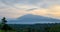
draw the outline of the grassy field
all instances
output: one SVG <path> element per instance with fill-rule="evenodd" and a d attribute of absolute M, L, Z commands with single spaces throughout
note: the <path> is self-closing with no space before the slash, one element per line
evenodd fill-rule
<path fill-rule="evenodd" d="M 17 31 L 7 30 L 0 30 L 0 32 L 15 32 Z"/>

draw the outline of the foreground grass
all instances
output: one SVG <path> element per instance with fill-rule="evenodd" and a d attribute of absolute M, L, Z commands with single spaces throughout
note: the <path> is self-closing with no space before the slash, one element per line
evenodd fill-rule
<path fill-rule="evenodd" d="M 0 32 L 15 32 L 17 31 L 9 30 L 0 30 Z"/>

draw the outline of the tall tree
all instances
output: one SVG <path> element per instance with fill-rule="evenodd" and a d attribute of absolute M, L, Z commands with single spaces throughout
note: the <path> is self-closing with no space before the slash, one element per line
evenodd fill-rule
<path fill-rule="evenodd" d="M 6 24 L 7 22 L 6 18 L 4 16 L 2 19 L 2 28 L 0 29 L 5 30 L 12 30 L 12 28 Z"/>
<path fill-rule="evenodd" d="M 4 16 L 2 19 L 2 24 L 4 24 L 4 26 L 7 22 L 6 18 Z"/>

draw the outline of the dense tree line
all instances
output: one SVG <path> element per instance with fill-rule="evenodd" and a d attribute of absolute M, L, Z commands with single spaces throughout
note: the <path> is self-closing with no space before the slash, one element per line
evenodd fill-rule
<path fill-rule="evenodd" d="M 37 24 L 37 26 L 35 25 L 24 25 L 20 24 L 23 26 L 16 25 L 16 24 L 15 25 L 20 27 L 15 27 L 15 29 L 19 32 L 60 32 L 60 24 L 51 24 L 51 26 L 49 26 L 50 24 L 48 25 L 46 24 L 47 25 L 43 24 L 45 26 L 40 27 L 42 26 L 38 26 L 41 24 Z"/>
<path fill-rule="evenodd" d="M 14 26 L 15 25 L 11 26 L 10 27 L 7 23 L 6 25 L 7 21 L 5 17 L 4 17 L 1 19 L 2 23 L 0 25 L 0 32 L 3 32 L 1 31 L 6 32 L 60 32 L 60 23 L 58 23 L 52 24 L 54 23 L 50 24 L 39 24 L 29 25 L 25 25 L 17 27 L 14 27 L 18 25 L 18 24 Z M 21 25 L 22 25 L 22 24 L 21 23 Z M 17 28 L 17 29 L 16 30 L 16 28 Z"/>

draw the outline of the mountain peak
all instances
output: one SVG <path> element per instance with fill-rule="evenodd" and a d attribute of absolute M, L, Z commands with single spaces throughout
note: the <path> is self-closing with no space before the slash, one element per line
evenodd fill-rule
<path fill-rule="evenodd" d="M 12 23 L 14 21 L 14 23 L 26 24 L 30 24 L 37 23 L 59 23 L 60 20 L 47 17 L 35 15 L 30 14 L 26 14 L 28 15 L 25 15 L 16 19 L 17 20 L 13 20 Z"/>
<path fill-rule="evenodd" d="M 28 14 L 26 15 L 25 15 L 21 17 L 17 18 L 20 20 L 20 19 L 25 21 L 29 20 L 27 21 L 49 21 L 53 22 L 56 21 L 60 21 L 60 20 L 52 18 L 41 16 L 29 14 Z"/>

